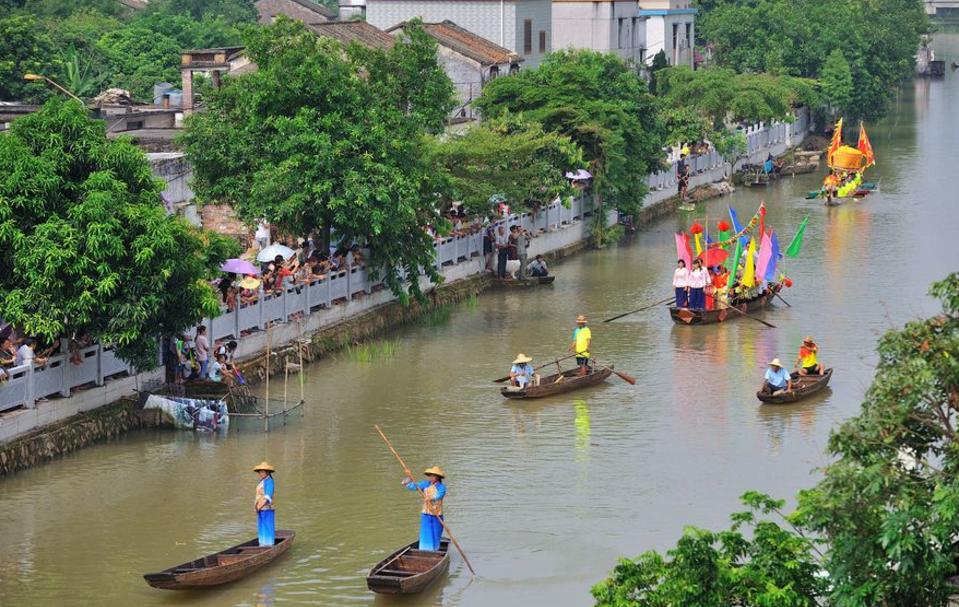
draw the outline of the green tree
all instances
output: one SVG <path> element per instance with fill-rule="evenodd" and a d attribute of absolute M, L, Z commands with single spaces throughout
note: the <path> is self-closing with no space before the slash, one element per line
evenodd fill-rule
<path fill-rule="evenodd" d="M 665 107 L 686 112 L 693 110 L 709 120 L 714 130 L 722 130 L 730 122 L 743 121 L 752 122 L 777 120 L 792 120 L 795 106 L 802 104 L 817 105 L 817 101 L 812 82 L 803 79 L 765 74 L 738 74 L 728 69 L 711 67 L 694 71 L 687 67 L 676 67 L 663 70 L 658 75 L 660 97 Z"/>
<path fill-rule="evenodd" d="M 827 452 L 833 462 L 822 470 L 823 478 L 814 488 L 800 492 L 797 511 L 782 516 L 783 503 L 756 493 L 746 493 L 744 500 L 755 512 L 778 515 L 786 526 L 745 513 L 733 514 L 733 528 L 716 534 L 701 531 L 687 532 L 665 557 L 650 551 L 634 561 L 622 560 L 609 578 L 592 589 L 598 605 L 605 607 L 665 607 L 671 605 L 739 605 L 746 607 L 833 605 L 837 607 L 910 606 L 945 607 L 956 590 L 948 581 L 959 561 L 959 451 L 956 420 L 959 403 L 959 272 L 933 284 L 931 294 L 943 302 L 941 314 L 907 323 L 903 329 L 889 331 L 878 341 L 879 363 L 859 413 L 830 434 Z M 740 535 L 740 525 L 747 525 L 752 533 Z"/>
<path fill-rule="evenodd" d="M 257 72 L 230 80 L 207 97 L 207 108 L 191 117 L 182 142 L 195 167 L 195 190 L 202 200 L 230 200 L 242 218 L 250 221 L 264 217 L 291 232 L 303 234 L 316 228 L 334 233 L 339 240 L 369 243 L 371 268 L 380 271 L 388 285 L 404 299 L 400 270 L 415 278 L 423 267 L 431 280 L 440 280 L 432 265 L 433 241 L 423 228 L 438 221 L 436 208 L 438 185 L 435 170 L 424 162 L 423 121 L 410 119 L 409 109 L 393 103 L 403 94 L 387 91 L 375 69 L 368 71 L 336 41 L 316 36 L 301 24 L 284 18 L 269 26 L 249 31 L 246 50 L 258 67 Z M 416 110 L 421 116 L 435 115 L 435 109 L 421 107 Z M 421 294 L 416 279 L 408 287 L 415 296 Z M 389 58 L 377 57 L 376 62 L 390 62 Z"/>
<path fill-rule="evenodd" d="M 658 94 L 657 81 L 656 77 L 659 71 L 668 67 L 668 60 L 664 49 L 660 49 L 654 56 L 649 71 L 650 82 L 649 83 L 649 89 L 652 94 Z"/>
<path fill-rule="evenodd" d="M 119 356 L 142 370 L 156 365 L 157 334 L 172 334 L 195 324 L 202 316 L 218 314 L 217 297 L 205 279 L 212 278 L 223 259 L 238 248 L 235 242 L 195 229 L 182 219 L 168 216 L 160 199 L 163 184 L 154 178 L 144 154 L 128 141 L 107 139 L 104 122 L 89 120 L 86 109 L 76 102 L 52 99 L 39 111 L 14 122 L 9 132 L 0 138 L 0 164 L 8 168 L 0 174 L 0 245 L 6 253 L 0 257 L 0 308 L 5 319 L 50 343 L 64 336 L 87 334 L 105 343 L 116 344 Z"/>
<path fill-rule="evenodd" d="M 0 100 L 11 100 L 35 101 L 50 96 L 45 84 L 25 81 L 23 77 L 28 73 L 36 73 L 51 76 L 51 71 L 56 69 L 55 54 L 53 42 L 43 23 L 31 15 L 13 15 L 0 19 Z"/>
<path fill-rule="evenodd" d="M 841 50 L 835 48 L 828 57 L 821 71 L 820 80 L 821 89 L 826 102 L 837 112 L 842 113 L 849 105 L 852 99 L 854 88 L 852 72 Z"/>
<path fill-rule="evenodd" d="M 384 102 L 406 110 L 408 117 L 428 132 L 437 133 L 443 130 L 445 120 L 456 105 L 453 84 L 437 61 L 437 43 L 421 26 L 421 20 L 415 19 L 408 23 L 390 51 L 384 52 L 354 44 L 347 51 L 359 69 L 366 73 L 371 93 Z"/>
<path fill-rule="evenodd" d="M 587 50 L 562 50 L 550 54 L 537 69 L 523 70 L 515 75 L 499 78 L 488 84 L 475 104 L 484 116 L 495 118 L 510 114 L 541 123 L 546 130 L 567 136 L 580 147 L 594 177 L 594 194 L 599 210 L 595 215 L 602 218 L 606 200 L 623 212 L 632 213 L 638 210 L 647 191 L 646 176 L 658 165 L 664 140 L 664 129 L 659 119 L 654 98 L 648 93 L 646 85 L 633 69 L 616 56 Z"/>
<path fill-rule="evenodd" d="M 439 169 L 447 183 L 448 200 L 462 201 L 472 214 L 489 214 L 491 210 L 490 198 L 494 196 L 501 196 L 510 202 L 511 208 L 520 211 L 529 210 L 552 200 L 573 193 L 564 172 L 584 166 L 580 150 L 567 137 L 552 133 L 545 133 L 540 125 L 509 118 L 490 120 L 463 133 L 432 139 L 427 160 L 428 164 Z"/>
<path fill-rule="evenodd" d="M 97 49 L 104 57 L 108 85 L 129 90 L 134 98 L 141 100 L 152 100 L 153 85 L 160 82 L 178 83 L 180 78 L 178 69 L 181 46 L 175 39 L 153 31 L 149 28 L 133 25 L 129 25 L 120 29 L 107 33 L 97 41 Z"/>
<path fill-rule="evenodd" d="M 147 12 L 156 14 L 177 15 L 184 15 L 198 21 L 209 18 L 214 19 L 218 18 L 231 25 L 242 23 L 252 23 L 256 21 L 257 15 L 253 0 L 151 0 Z"/>

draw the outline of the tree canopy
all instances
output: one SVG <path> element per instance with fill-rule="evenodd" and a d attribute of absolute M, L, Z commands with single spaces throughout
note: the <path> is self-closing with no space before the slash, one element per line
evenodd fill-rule
<path fill-rule="evenodd" d="M 882 115 L 893 88 L 912 73 L 915 52 L 921 35 L 930 28 L 922 4 L 917 0 L 735 0 L 700 0 L 701 17 L 697 27 L 699 36 L 712 45 L 719 65 L 740 72 L 762 72 L 816 78 L 822 78 L 828 60 L 836 50 L 841 51 L 850 68 L 853 84 L 846 114 L 869 119 Z M 833 59 L 831 69 L 836 69 L 837 60 Z"/>
<path fill-rule="evenodd" d="M 249 31 L 246 48 L 258 71 L 235 79 L 227 78 L 223 86 L 206 97 L 206 109 L 190 117 L 182 142 L 195 168 L 195 191 L 201 200 L 229 200 L 247 222 L 265 218 L 292 233 L 304 234 L 315 229 L 330 231 L 341 241 L 367 243 L 370 249 L 369 267 L 382 272 L 388 285 L 402 297 L 401 270 L 416 277 L 422 266 L 433 281 L 440 280 L 431 263 L 434 252 L 433 241 L 423 228 L 436 222 L 439 185 L 435 170 L 424 162 L 423 138 L 428 130 L 437 130 L 445 113 L 452 108 L 452 85 L 435 63 L 435 42 L 415 33 L 416 26 L 388 52 L 346 47 L 328 38 L 319 38 L 298 22 L 282 18 L 270 26 Z M 417 74 L 437 80 L 418 89 L 398 91 L 393 89 Z M 418 296 L 419 284 L 414 279 L 408 288 Z M 423 65 L 429 55 L 433 68 Z"/>
<path fill-rule="evenodd" d="M 637 73 L 617 56 L 586 50 L 561 50 L 549 54 L 539 67 L 496 79 L 488 84 L 475 104 L 486 117 L 497 118 L 511 114 L 542 124 L 545 130 L 566 136 L 579 146 L 594 178 L 594 190 L 626 213 L 640 209 L 646 190 L 646 176 L 658 166 L 664 141 L 664 130 L 657 113 L 655 102 Z"/>
<path fill-rule="evenodd" d="M 42 83 L 23 82 L 23 73 L 36 72 L 51 77 L 82 97 L 91 96 L 108 86 L 130 90 L 136 100 L 151 101 L 154 83 L 165 81 L 175 84 L 179 82 L 180 51 L 184 49 L 238 45 L 241 41 L 240 31 L 245 24 L 255 22 L 256 14 L 252 0 L 153 0 L 145 10 L 133 11 L 115 0 L 27 0 L 13 3 L 9 10 L 0 12 L 0 99 L 20 99 L 26 101 L 41 101 L 55 93 Z"/>
<path fill-rule="evenodd" d="M 213 277 L 222 261 L 239 247 L 234 241 L 195 229 L 183 219 L 168 216 L 160 198 L 162 183 L 153 177 L 145 155 L 127 140 L 108 141 L 103 122 L 89 119 L 86 110 L 77 102 L 51 99 L 40 111 L 16 120 L 0 141 L 0 164 L 6 168 L 0 175 L 0 245 L 6 253 L 0 257 L 0 305 L 4 319 L 49 342 L 75 335 L 90 335 L 103 343 L 114 344 L 120 357 L 142 369 L 157 365 L 155 336 L 172 334 L 194 325 L 202 316 L 219 314 L 218 300 L 206 280 Z"/>
<path fill-rule="evenodd" d="M 491 212 L 490 197 L 501 196 L 509 201 L 512 209 L 523 211 L 573 192 L 564 172 L 585 166 L 580 149 L 567 137 L 553 133 L 545 133 L 541 125 L 509 117 L 491 120 L 471 128 L 463 134 L 452 134 L 447 137 L 432 139 L 427 160 L 428 165 L 438 168 L 446 182 L 443 187 L 450 201 L 462 201 L 471 214 L 485 215 Z"/>
<path fill-rule="evenodd" d="M 742 497 L 753 512 L 734 514 L 732 528 L 717 533 L 690 529 L 665 556 L 652 552 L 619 563 L 609 578 L 592 588 L 598 607 L 664 607 L 668 605 L 739 605 L 743 607 L 834 605 L 838 607 L 907 606 L 945 607 L 957 589 L 947 581 L 959 564 L 959 449 L 956 426 L 959 401 L 959 272 L 932 286 L 931 293 L 942 301 L 943 312 L 930 318 L 909 322 L 902 329 L 889 331 L 878 341 L 879 363 L 859 414 L 832 431 L 826 452 L 834 461 L 822 470 L 823 478 L 815 487 L 799 493 L 797 510 L 783 514 L 783 502 L 751 491 Z M 744 525 L 751 533 L 741 534 Z"/>

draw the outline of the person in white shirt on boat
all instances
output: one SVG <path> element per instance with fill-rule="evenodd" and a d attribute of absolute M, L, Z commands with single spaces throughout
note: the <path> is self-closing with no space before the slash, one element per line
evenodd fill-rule
<path fill-rule="evenodd" d="M 689 293 L 689 271 L 684 260 L 679 258 L 677 267 L 674 273 L 673 282 L 673 286 L 675 290 L 675 304 L 677 308 L 685 308 L 689 307 L 688 299 Z"/>
<path fill-rule="evenodd" d="M 703 266 L 701 260 L 697 258 L 693 262 L 693 267 L 689 274 L 688 284 L 689 288 L 689 295 L 688 308 L 695 310 L 705 310 L 705 288 L 711 281 L 708 271 Z"/>

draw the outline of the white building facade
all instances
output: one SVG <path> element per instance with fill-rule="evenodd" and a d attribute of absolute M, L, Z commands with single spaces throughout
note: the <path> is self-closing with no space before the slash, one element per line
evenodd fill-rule
<path fill-rule="evenodd" d="M 600 52 L 616 54 L 626 60 L 631 60 L 639 64 L 646 62 L 646 17 L 641 16 L 639 3 L 635 0 L 584 1 L 580 0 L 552 0 L 553 49 L 572 48 L 591 49 Z"/>
<path fill-rule="evenodd" d="M 646 28 L 645 38 L 646 46 L 645 56 L 647 63 L 651 63 L 654 56 L 662 49 L 665 53 L 669 64 L 674 66 L 681 65 L 694 66 L 695 17 L 697 10 L 691 6 L 691 0 L 639 0 L 639 16 L 645 18 Z"/>
<path fill-rule="evenodd" d="M 524 66 L 535 68 L 552 48 L 552 0 L 366 0 L 366 19 L 368 23 L 385 30 L 403 22 L 419 17 L 425 22 L 440 22 L 448 20 L 473 33 L 514 52 L 524 60 Z"/>

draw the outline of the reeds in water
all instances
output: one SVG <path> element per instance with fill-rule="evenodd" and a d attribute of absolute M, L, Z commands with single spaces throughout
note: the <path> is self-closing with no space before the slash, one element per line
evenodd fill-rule
<path fill-rule="evenodd" d="M 353 362 L 371 363 L 377 360 L 389 359 L 395 356 L 399 348 L 399 339 L 391 339 L 352 345 L 347 345 L 346 352 L 349 359 Z"/>

